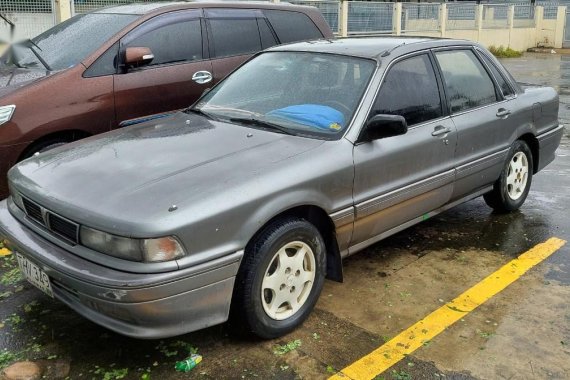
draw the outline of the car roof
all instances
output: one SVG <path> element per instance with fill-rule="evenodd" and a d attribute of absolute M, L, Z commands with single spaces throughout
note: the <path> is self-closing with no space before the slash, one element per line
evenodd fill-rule
<path fill-rule="evenodd" d="M 195 0 L 193 1 L 179 1 L 167 2 L 145 3 L 139 3 L 115 6 L 108 7 L 97 10 L 91 13 L 100 14 L 119 14 L 144 15 L 152 13 L 160 13 L 168 11 L 196 8 L 225 7 L 230 8 L 247 8 L 270 9 L 286 9 L 289 7 L 301 8 L 302 6 L 292 4 L 284 2 L 282 3 L 272 3 L 265 1 L 236 1 L 204 0 Z"/>
<path fill-rule="evenodd" d="M 355 37 L 317 40 L 287 44 L 276 46 L 270 49 L 272 51 L 293 51 L 316 52 L 356 56 L 366 58 L 370 58 L 378 60 L 382 57 L 390 55 L 399 55 L 418 50 L 443 46 L 464 45 L 476 45 L 472 41 L 431 37 L 378 36 L 380 37 L 365 37 L 367 38 Z"/>

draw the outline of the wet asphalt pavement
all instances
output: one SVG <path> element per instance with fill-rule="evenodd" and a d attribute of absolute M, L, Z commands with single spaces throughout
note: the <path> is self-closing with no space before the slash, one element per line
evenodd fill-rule
<path fill-rule="evenodd" d="M 556 160 L 534 178 L 530 195 L 520 211 L 506 215 L 493 214 L 481 199 L 474 200 L 415 226 L 377 244 L 345 261 L 345 283 L 326 282 L 316 309 L 302 327 L 285 337 L 271 341 L 247 340 L 233 336 L 226 324 L 176 338 L 154 341 L 142 341 L 123 337 L 87 321 L 57 301 L 51 300 L 19 277 L 14 256 L 0 257 L 0 368 L 21 359 L 35 359 L 44 369 L 44 378 L 101 379 L 210 379 L 325 378 L 365 355 L 533 246 L 553 236 L 570 241 L 570 220 L 567 208 L 570 203 L 570 131 L 567 127 Z M 570 374 L 570 245 L 569 243 L 506 289 L 381 375 L 377 379 L 569 379 Z M 570 55 L 526 54 L 521 58 L 502 61 L 518 81 L 555 86 L 560 94 L 560 120 L 570 125 Z M 196 350 L 205 358 L 192 372 L 185 374 L 174 372 L 174 363 L 186 357 L 190 350 Z M 291 352 L 278 354 L 290 342 Z"/>

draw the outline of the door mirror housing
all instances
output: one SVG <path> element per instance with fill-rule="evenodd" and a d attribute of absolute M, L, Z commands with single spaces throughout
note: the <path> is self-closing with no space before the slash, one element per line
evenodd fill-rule
<path fill-rule="evenodd" d="M 399 115 L 377 114 L 368 119 L 361 131 L 357 142 L 367 142 L 379 139 L 406 134 L 408 129 L 407 123 L 404 117 Z"/>
<path fill-rule="evenodd" d="M 150 48 L 146 47 L 127 47 L 125 51 L 125 57 L 124 61 L 127 68 L 138 67 L 144 66 L 150 64 L 154 58 L 154 56 Z"/>

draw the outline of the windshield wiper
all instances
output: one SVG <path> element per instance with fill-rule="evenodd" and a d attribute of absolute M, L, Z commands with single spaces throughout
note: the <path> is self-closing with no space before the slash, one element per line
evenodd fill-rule
<path fill-rule="evenodd" d="M 41 52 L 42 50 L 33 40 L 29 39 L 24 42 L 31 44 L 32 46 L 27 46 L 42 64 L 46 69 L 46 70 L 51 71 L 51 69 L 50 67 L 44 59 L 37 53 L 33 47 L 34 46 L 38 48 Z"/>
<path fill-rule="evenodd" d="M 297 135 L 288 129 L 282 126 L 273 123 L 258 119 L 252 118 L 243 118 L 237 117 L 239 118 L 230 118 L 229 121 L 239 123 L 245 125 L 257 126 L 260 127 L 271 130 L 288 135 L 297 136 Z"/>
<path fill-rule="evenodd" d="M 203 109 L 189 107 L 189 108 L 184 109 L 183 112 L 188 113 L 194 113 L 203 116 L 212 120 L 216 120 L 216 121 L 220 120 L 209 113 L 208 113 L 202 110 Z"/>

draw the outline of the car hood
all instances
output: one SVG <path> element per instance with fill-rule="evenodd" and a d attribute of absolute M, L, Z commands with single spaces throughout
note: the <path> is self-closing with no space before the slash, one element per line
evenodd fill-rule
<path fill-rule="evenodd" d="M 265 173 L 274 173 L 284 161 L 321 145 L 324 141 L 249 128 L 238 125 L 209 120 L 202 116 L 180 112 L 172 116 L 100 135 L 57 148 L 26 160 L 15 166 L 9 173 L 10 184 L 38 203 L 76 221 L 95 221 L 94 215 L 118 221 L 164 216 L 173 204 L 181 208 L 206 202 L 212 196 L 239 186 Z"/>
<path fill-rule="evenodd" d="M 31 69 L 19 68 L 15 66 L 9 66 L 0 64 L 0 96 L 6 95 L 22 87 L 53 74 L 53 72 L 39 69 Z"/>

